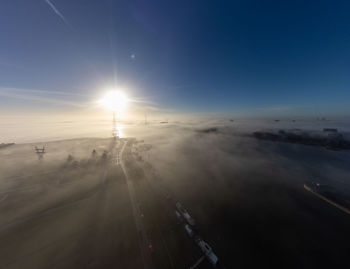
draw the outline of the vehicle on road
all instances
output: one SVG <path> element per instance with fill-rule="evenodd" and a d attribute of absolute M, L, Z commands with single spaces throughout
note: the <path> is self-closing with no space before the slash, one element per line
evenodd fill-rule
<path fill-rule="evenodd" d="M 218 262 L 218 258 L 214 253 L 209 245 L 203 240 L 199 237 L 197 237 L 196 240 L 196 242 L 202 251 L 206 256 L 210 262 L 214 265 L 216 265 Z"/>
<path fill-rule="evenodd" d="M 189 224 L 192 226 L 195 226 L 195 221 L 190 215 L 187 211 L 187 210 L 182 207 L 181 203 L 177 202 L 176 205 L 176 206 L 178 210 L 188 223 Z"/>
<path fill-rule="evenodd" d="M 194 235 L 194 233 L 190 226 L 187 224 L 185 224 L 185 229 L 187 233 L 190 237 L 193 237 Z"/>

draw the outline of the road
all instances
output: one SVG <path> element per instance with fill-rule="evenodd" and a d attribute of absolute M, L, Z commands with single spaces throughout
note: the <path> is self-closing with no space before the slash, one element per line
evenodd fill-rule
<path fill-rule="evenodd" d="M 149 166 L 149 163 L 145 162 L 138 158 L 138 162 L 133 158 L 140 155 L 134 155 L 129 152 L 129 160 L 133 161 L 128 163 L 128 168 L 131 173 L 130 178 L 133 183 L 138 204 L 143 216 L 142 220 L 145 232 L 152 241 L 154 252 L 152 255 L 152 259 L 157 268 L 189 268 L 195 265 L 202 256 L 202 253 L 194 242 L 188 235 L 185 230 L 183 222 L 179 221 L 175 214 L 175 203 L 176 197 L 172 194 L 163 186 L 159 180 L 159 176 L 155 174 L 153 168 Z M 214 268 L 205 258 L 197 267 L 202 269 L 209 268 Z"/>
<path fill-rule="evenodd" d="M 144 226 L 141 219 L 142 214 L 138 205 L 137 206 L 135 191 L 133 183 L 130 179 L 130 177 L 125 165 L 124 152 L 127 142 L 124 141 L 122 148 L 120 152 L 120 165 L 125 177 L 129 193 L 132 206 L 132 210 L 135 223 L 137 231 L 139 244 L 143 262 L 144 269 L 149 269 L 154 268 L 150 255 L 149 248 L 149 240 L 146 233 Z"/>

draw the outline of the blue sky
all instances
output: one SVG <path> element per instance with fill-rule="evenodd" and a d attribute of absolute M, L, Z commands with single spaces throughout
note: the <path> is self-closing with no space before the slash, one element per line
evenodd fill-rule
<path fill-rule="evenodd" d="M 201 1 L 131 0 L 127 1 L 97 0 L 3 0 L 0 5 L 0 104 L 2 111 L 22 109 L 33 111 L 39 107 L 63 111 L 69 108 L 80 109 L 70 103 L 82 104 L 99 95 L 104 88 L 111 85 L 118 85 L 127 89 L 130 95 L 162 108 L 183 113 L 199 112 L 243 113 L 248 111 L 256 113 L 316 114 L 325 115 L 329 114 L 350 115 L 350 15 L 350 1 L 262 1 L 258 0 L 236 1 Z M 9 94 L 10 88 L 21 89 L 21 94 Z M 46 101 L 58 99 L 57 103 Z"/>

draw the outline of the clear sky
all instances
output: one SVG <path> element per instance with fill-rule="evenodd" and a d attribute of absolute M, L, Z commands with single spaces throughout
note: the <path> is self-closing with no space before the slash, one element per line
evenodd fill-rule
<path fill-rule="evenodd" d="M 259 114 L 279 113 L 304 114 L 308 113 L 350 115 L 350 1 L 308 1 L 304 0 L 280 1 L 242 0 L 238 1 L 140 0 L 2 0 L 0 4 L 0 98 L 1 114 L 15 110 L 42 111 L 46 110 L 64 111 L 71 108 L 78 109 L 98 96 L 107 86 L 116 85 L 126 88 L 129 95 L 144 101 L 145 105 L 178 112 L 209 112 L 236 113 L 253 112 Z"/>

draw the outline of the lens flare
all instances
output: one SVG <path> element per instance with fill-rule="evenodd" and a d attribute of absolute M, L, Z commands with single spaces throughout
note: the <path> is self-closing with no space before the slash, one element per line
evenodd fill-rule
<path fill-rule="evenodd" d="M 128 100 L 127 96 L 124 92 L 117 90 L 112 90 L 108 92 L 105 95 L 99 102 L 100 105 L 110 110 L 117 112 L 121 112 L 125 110 L 127 106 L 128 102 Z"/>

